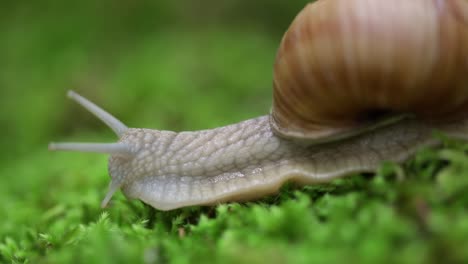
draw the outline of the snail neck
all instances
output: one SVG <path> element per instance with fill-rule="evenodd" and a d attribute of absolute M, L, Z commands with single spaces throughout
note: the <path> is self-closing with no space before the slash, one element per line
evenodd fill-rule
<path fill-rule="evenodd" d="M 140 164 L 145 164 L 137 177 L 145 177 L 149 175 L 170 175 L 182 177 L 203 177 L 219 175 L 236 171 L 238 175 L 247 174 L 247 170 L 258 168 L 262 163 L 271 162 L 285 158 L 292 153 L 285 146 L 293 143 L 279 138 L 273 134 L 269 124 L 269 116 L 263 116 L 226 126 L 208 130 L 182 132 L 162 131 L 147 129 L 130 129 L 118 143 L 128 145 L 134 154 L 134 158 L 130 160 L 133 169 Z M 115 157 L 122 161 L 124 158 Z"/>
<path fill-rule="evenodd" d="M 263 116 L 215 129 L 187 132 L 160 131 L 147 129 L 130 129 L 122 138 L 119 143 L 130 146 L 134 154 L 131 160 L 120 155 L 112 155 L 109 164 L 109 170 L 113 182 L 119 182 L 125 194 L 129 197 L 138 198 L 160 209 L 170 209 L 186 205 L 201 203 L 206 204 L 224 199 L 228 200 L 237 195 L 246 200 L 249 196 L 241 193 L 241 185 L 250 186 L 257 183 L 261 186 L 270 181 L 269 175 L 274 167 L 280 167 L 290 162 L 292 157 L 304 153 L 305 148 L 290 141 L 282 139 L 273 134 L 269 124 L 269 116 Z M 271 188 L 266 188 L 265 192 L 271 192 Z M 263 194 L 261 190 L 254 194 Z"/>

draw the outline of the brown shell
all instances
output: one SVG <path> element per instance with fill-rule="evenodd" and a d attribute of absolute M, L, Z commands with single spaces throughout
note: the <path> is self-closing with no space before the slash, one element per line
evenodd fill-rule
<path fill-rule="evenodd" d="M 382 117 L 408 113 L 432 121 L 441 121 L 456 119 L 468 113 L 468 0 L 320 0 L 306 6 L 297 16 L 282 39 L 274 68 L 274 97 L 271 122 L 273 128 L 278 134 L 286 137 L 312 139 L 334 138 L 370 126 Z"/>

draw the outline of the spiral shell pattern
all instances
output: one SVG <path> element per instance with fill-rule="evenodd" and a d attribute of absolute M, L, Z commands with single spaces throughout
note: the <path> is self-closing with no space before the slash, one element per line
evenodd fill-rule
<path fill-rule="evenodd" d="M 271 124 L 277 134 L 287 137 L 310 139 L 331 136 L 371 124 L 381 117 L 408 113 L 423 119 L 433 121 L 443 121 L 465 117 L 468 113 L 468 0 L 320 0 L 306 6 L 297 16 L 285 34 L 278 51 L 274 69 L 274 88 Z"/>

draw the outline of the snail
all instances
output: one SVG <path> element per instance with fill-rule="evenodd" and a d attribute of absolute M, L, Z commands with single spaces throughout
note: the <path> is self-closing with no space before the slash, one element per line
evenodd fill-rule
<path fill-rule="evenodd" d="M 320 0 L 309 4 L 298 14 L 281 40 L 274 67 L 273 88 L 273 104 L 270 114 L 223 127 L 199 131 L 177 132 L 127 127 L 120 121 L 93 103 L 72 91 L 68 92 L 69 97 L 80 104 L 109 126 L 119 137 L 118 143 L 50 143 L 48 149 L 110 153 L 109 172 L 112 180 L 101 206 L 106 206 L 115 192 L 121 188 L 128 198 L 137 198 L 157 209 L 167 210 L 194 205 L 204 205 L 251 199 L 276 192 L 286 180 L 310 185 L 359 172 L 374 172 L 382 161 L 402 162 L 423 146 L 433 146 L 441 143 L 433 135 L 434 129 L 452 137 L 468 141 L 468 0 Z"/>

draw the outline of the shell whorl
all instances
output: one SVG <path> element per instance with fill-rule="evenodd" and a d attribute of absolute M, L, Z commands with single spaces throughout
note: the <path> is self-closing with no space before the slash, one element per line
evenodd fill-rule
<path fill-rule="evenodd" d="M 460 118 L 468 112 L 468 0 L 320 0 L 307 6 L 297 16 L 282 39 L 274 69 L 274 85 L 272 116 L 272 127 L 280 136 L 310 139 L 334 136 L 372 125 L 378 119 L 389 115 L 408 114 L 433 121 Z"/>

